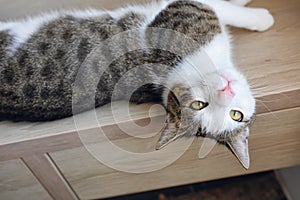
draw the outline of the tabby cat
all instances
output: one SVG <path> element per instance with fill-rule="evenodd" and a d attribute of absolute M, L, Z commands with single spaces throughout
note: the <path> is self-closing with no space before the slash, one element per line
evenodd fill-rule
<path fill-rule="evenodd" d="M 166 126 L 157 145 L 158 150 L 178 137 L 185 135 L 205 135 L 226 143 L 230 146 L 245 167 L 249 168 L 248 144 L 249 126 L 253 120 L 255 109 L 255 102 L 246 79 L 235 67 L 231 60 L 230 37 L 224 26 L 228 25 L 258 31 L 266 31 L 275 21 L 266 9 L 242 7 L 250 0 L 233 0 L 229 1 L 213 0 L 163 0 L 141 5 L 133 5 L 110 11 L 104 11 L 91 9 L 79 11 L 64 11 L 47 13 L 17 21 L 0 22 L 0 119 L 36 121 L 44 121 L 62 118 L 109 103 L 112 99 L 117 100 L 130 97 L 130 101 L 135 103 L 152 102 L 162 102 L 167 112 Z M 125 74 L 127 78 L 116 88 L 115 86 Z M 90 95 L 94 96 L 93 103 L 87 100 Z M 132 93 L 132 85 L 139 86 Z M 81 70 L 83 75 L 78 79 Z M 138 66 L 140 70 L 135 70 Z"/>

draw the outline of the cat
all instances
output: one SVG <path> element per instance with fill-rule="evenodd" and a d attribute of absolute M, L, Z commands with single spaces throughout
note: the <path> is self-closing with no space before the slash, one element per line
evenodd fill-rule
<path fill-rule="evenodd" d="M 237 70 L 231 60 L 230 37 L 225 26 L 229 25 L 256 31 L 265 31 L 273 25 L 274 19 L 267 10 L 260 8 L 250 8 L 244 7 L 250 0 L 234 0 L 230 1 L 212 0 L 163 0 L 141 5 L 132 5 L 111 11 L 104 11 L 91 9 L 80 11 L 65 11 L 49 13 L 34 17 L 29 17 L 19 21 L 0 22 L 0 119 L 36 121 L 45 121 L 59 119 L 106 104 L 114 100 L 124 99 L 129 95 L 132 103 L 162 102 L 167 112 L 166 126 L 155 148 L 158 150 L 179 137 L 187 135 L 200 135 L 214 138 L 229 145 L 245 167 L 249 168 L 249 160 L 247 139 L 249 134 L 249 127 L 255 116 L 255 101 L 245 77 Z M 142 80 L 148 81 L 132 93 L 130 88 Z M 119 89 L 115 89 L 115 84 L 125 75 L 132 78 L 121 82 Z M 76 82 L 83 66 L 87 66 L 82 76 L 83 82 Z M 141 72 L 134 70 L 137 66 L 145 66 Z M 92 102 L 87 100 L 90 95 L 94 97 Z M 90 59 L 86 59 L 92 54 L 97 56 Z M 113 60 L 109 64 L 104 60 Z M 115 37 L 122 33 L 121 37 Z M 109 68 L 103 68 L 108 64 Z M 75 104 L 77 109 L 73 110 Z"/>

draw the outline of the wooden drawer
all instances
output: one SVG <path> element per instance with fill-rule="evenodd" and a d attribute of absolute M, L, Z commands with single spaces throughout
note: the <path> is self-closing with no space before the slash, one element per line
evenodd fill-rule
<path fill-rule="evenodd" d="M 17 200 L 21 199 L 40 200 L 47 200 L 52 199 L 44 188 L 40 184 L 36 179 L 31 173 L 21 160 L 11 160 L 9 161 L 4 161 L 0 162 L 0 199 L 7 200 L 12 200 L 16 199 Z"/>

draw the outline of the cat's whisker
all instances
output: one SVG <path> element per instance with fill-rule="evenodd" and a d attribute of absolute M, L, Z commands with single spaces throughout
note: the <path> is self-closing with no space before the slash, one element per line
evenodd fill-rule
<path fill-rule="evenodd" d="M 254 73 L 252 72 L 247 75 L 245 76 L 248 77 L 248 81 L 250 85 L 263 85 L 267 84 L 266 79 L 263 77 L 266 77 L 261 75 L 263 74 L 256 72 Z M 251 77 L 255 77 L 256 78 L 251 78 Z"/>
<path fill-rule="evenodd" d="M 271 90 L 267 87 L 265 88 L 261 88 L 252 90 L 251 88 L 251 91 L 254 96 L 259 96 L 264 95 L 269 91 Z"/>
<path fill-rule="evenodd" d="M 260 102 L 268 111 L 275 119 L 280 120 L 279 117 L 277 117 L 274 113 L 264 102 Z"/>
<path fill-rule="evenodd" d="M 269 103 L 277 101 L 275 100 L 264 100 L 256 98 L 255 100 L 260 103 L 260 102 Z"/>
<path fill-rule="evenodd" d="M 270 87 L 269 86 L 265 86 L 253 87 L 253 85 L 250 85 L 251 92 L 255 95 L 263 95 L 267 92 L 266 91 L 270 90 Z"/>
<path fill-rule="evenodd" d="M 264 81 L 260 80 L 257 82 L 252 82 L 254 81 L 249 82 L 249 85 L 254 88 L 259 87 L 267 87 L 269 84 L 266 82 L 262 82 Z"/>
<path fill-rule="evenodd" d="M 268 84 L 263 84 L 261 83 L 257 84 L 249 83 L 250 88 L 253 89 L 267 88 L 268 86 Z"/>

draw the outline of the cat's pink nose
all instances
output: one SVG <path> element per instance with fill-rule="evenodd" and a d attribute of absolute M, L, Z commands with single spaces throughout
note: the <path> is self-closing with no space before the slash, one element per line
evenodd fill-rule
<path fill-rule="evenodd" d="M 225 87 L 221 90 L 220 91 L 220 92 L 225 94 L 231 97 L 235 96 L 234 95 L 234 93 L 233 93 L 230 85 L 231 81 L 227 80 L 227 83 Z"/>

